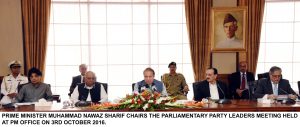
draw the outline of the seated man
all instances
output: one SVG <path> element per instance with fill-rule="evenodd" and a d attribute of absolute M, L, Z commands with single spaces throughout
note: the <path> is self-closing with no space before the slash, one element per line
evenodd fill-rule
<path fill-rule="evenodd" d="M 152 92 L 157 92 L 161 94 L 161 96 L 168 96 L 167 91 L 166 93 L 166 89 L 162 82 L 158 81 L 159 80 L 154 79 L 155 73 L 153 69 L 149 67 L 150 68 L 146 68 L 143 73 L 144 75 L 144 80 L 141 81 L 136 83 L 134 87 L 134 91 L 132 92 L 136 93 L 140 93 L 147 89 L 148 90 Z"/>
<path fill-rule="evenodd" d="M 197 86 L 195 90 L 194 88 L 194 100 L 196 101 L 200 101 L 204 98 L 209 98 L 213 100 L 226 99 L 230 98 L 230 97 L 228 93 L 227 85 L 225 83 L 218 81 L 217 80 L 217 76 L 218 72 L 216 68 L 210 68 L 206 70 L 206 80 L 199 82 L 197 82 L 193 85 L 198 85 L 198 88 Z"/>
<path fill-rule="evenodd" d="M 288 97 L 292 99 L 296 99 L 297 98 L 296 94 L 292 88 L 291 87 L 288 80 L 280 78 L 282 77 L 282 72 L 281 68 L 277 67 L 278 66 L 274 66 L 270 68 L 269 73 L 269 78 L 260 79 L 254 95 L 257 99 L 258 98 L 277 99 L 278 95 L 288 95 Z"/>
<path fill-rule="evenodd" d="M 73 77 L 72 80 L 71 86 L 70 86 L 68 95 L 71 96 L 71 94 L 72 94 L 74 90 L 77 85 L 77 84 L 82 83 L 84 83 L 84 79 L 85 81 L 84 77 L 87 70 L 87 66 L 86 64 L 83 64 L 79 65 L 79 67 L 80 75 Z"/>
<path fill-rule="evenodd" d="M 248 72 L 247 69 L 247 63 L 244 61 L 243 61 L 239 63 L 239 71 L 236 72 L 231 74 L 229 77 L 229 83 L 230 91 L 234 98 L 235 99 L 248 99 L 250 98 L 249 93 L 249 89 L 248 82 L 252 82 L 256 79 L 254 79 L 254 74 L 252 72 Z"/>
<path fill-rule="evenodd" d="M 108 97 L 103 85 L 102 85 L 98 82 L 96 82 L 96 76 L 94 72 L 90 71 L 87 71 L 85 75 L 85 83 L 81 83 L 76 86 L 72 94 L 71 93 L 71 98 L 75 103 L 79 101 L 86 101 L 96 103 L 107 101 L 107 99 Z"/>
<path fill-rule="evenodd" d="M 20 74 L 21 68 L 21 62 L 19 61 L 13 61 L 9 63 L 9 69 L 10 67 L 11 74 L 4 77 L 1 86 L 1 94 L 5 95 L 1 101 L 2 104 L 14 103 L 12 101 L 14 100 L 17 95 L 18 90 L 18 86 L 22 85 L 23 84 L 28 83 L 28 79 L 27 77 Z"/>
<path fill-rule="evenodd" d="M 162 82 L 163 82 L 165 86 L 169 96 L 177 96 L 179 100 L 180 99 L 187 99 L 186 95 L 189 90 L 188 86 L 183 75 L 180 73 L 176 73 L 176 64 L 175 62 L 171 62 L 168 67 L 170 71 L 170 73 L 167 73 L 162 76 Z"/>
<path fill-rule="evenodd" d="M 49 84 L 46 84 L 41 82 L 42 76 L 42 72 L 38 69 L 33 67 L 29 70 L 28 75 L 30 78 L 30 82 L 22 87 L 18 94 L 17 99 L 18 102 L 38 102 L 38 100 L 43 98 L 48 101 L 52 101 L 52 94 L 51 89 Z"/>

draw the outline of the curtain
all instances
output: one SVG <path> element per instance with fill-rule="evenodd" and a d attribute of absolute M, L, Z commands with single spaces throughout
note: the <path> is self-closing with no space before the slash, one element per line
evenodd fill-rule
<path fill-rule="evenodd" d="M 209 45 L 209 37 L 210 15 L 212 4 L 212 0 L 185 0 L 186 20 L 187 27 L 188 31 L 188 35 L 189 39 L 191 56 L 194 75 L 194 77 L 195 81 L 199 81 L 205 79 L 205 72 L 208 66 L 209 58 L 210 54 Z"/>
<path fill-rule="evenodd" d="M 43 72 L 45 71 L 45 61 L 47 45 L 47 37 L 49 22 L 50 16 L 50 12 L 51 0 L 21 0 L 22 16 L 23 31 L 24 51 L 24 71 L 26 75 L 28 71 L 31 67 L 35 67 L 39 69 Z"/>
<path fill-rule="evenodd" d="M 246 43 L 247 51 L 246 60 L 248 63 L 248 70 L 255 73 L 257 65 L 258 57 L 259 53 L 260 37 L 262 24 L 264 11 L 265 1 L 266 0 L 238 0 L 238 6 L 247 6 L 248 8 L 248 20 L 247 33 Z"/>

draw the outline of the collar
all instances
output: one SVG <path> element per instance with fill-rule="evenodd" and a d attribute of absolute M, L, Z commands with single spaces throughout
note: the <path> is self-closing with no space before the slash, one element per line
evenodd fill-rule
<path fill-rule="evenodd" d="M 174 76 L 177 76 L 178 74 L 179 73 L 175 73 Z M 169 76 L 172 76 L 171 72 L 170 74 L 169 72 Z"/>
<path fill-rule="evenodd" d="M 243 75 L 243 72 L 240 72 L 240 75 Z M 244 72 L 245 76 L 247 73 L 248 72 Z"/>
<path fill-rule="evenodd" d="M 93 86 L 88 86 L 85 84 L 84 88 L 89 89 L 89 90 L 94 88 L 95 86 L 95 84 L 91 85 Z"/>
<path fill-rule="evenodd" d="M 41 83 L 35 84 L 31 83 L 34 88 L 36 88 L 40 87 Z"/>
<path fill-rule="evenodd" d="M 227 40 L 231 41 L 236 40 L 236 37 L 234 36 L 231 38 L 227 38 Z"/>

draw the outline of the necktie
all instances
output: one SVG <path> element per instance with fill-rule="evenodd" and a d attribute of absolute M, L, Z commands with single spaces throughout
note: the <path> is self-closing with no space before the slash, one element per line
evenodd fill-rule
<path fill-rule="evenodd" d="M 278 95 L 278 91 L 277 84 L 274 84 L 273 93 L 273 94 L 277 96 Z"/>
<path fill-rule="evenodd" d="M 240 88 L 242 90 L 246 89 L 245 88 L 246 82 L 245 78 L 245 74 L 243 72 L 242 74 L 242 80 Z"/>

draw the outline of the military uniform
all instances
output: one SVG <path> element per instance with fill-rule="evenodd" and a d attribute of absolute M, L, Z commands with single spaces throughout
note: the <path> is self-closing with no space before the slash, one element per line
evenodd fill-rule
<path fill-rule="evenodd" d="M 162 81 L 164 84 L 166 88 L 167 92 L 169 96 L 178 96 L 178 99 L 187 99 L 186 94 L 185 96 L 183 90 L 186 85 L 187 87 L 187 84 L 183 75 L 179 73 L 177 73 L 174 75 L 172 75 L 168 73 L 167 73 L 162 76 Z"/>
<path fill-rule="evenodd" d="M 1 92 L 4 96 L 5 95 L 12 93 L 17 93 L 17 89 L 18 85 L 23 84 L 24 84 L 28 83 L 28 79 L 27 77 L 20 74 L 15 78 L 12 76 L 12 74 L 9 75 L 4 77 L 1 85 Z"/>
<path fill-rule="evenodd" d="M 1 103 L 5 104 L 7 103 L 11 103 L 11 98 L 6 95 L 13 93 L 18 93 L 18 87 L 20 84 L 24 84 L 28 83 L 28 79 L 27 77 L 22 75 L 23 74 L 17 74 L 19 75 L 15 78 L 12 74 L 10 74 L 4 77 L 2 82 L 1 85 L 1 94 L 3 94 L 4 95 L 2 99 L 1 98 Z M 16 67 L 21 67 L 20 62 L 18 61 L 13 61 L 7 65 L 11 68 Z"/>

